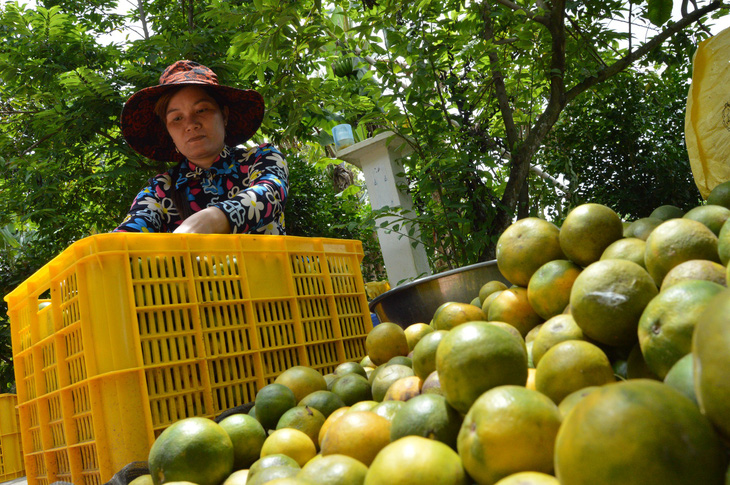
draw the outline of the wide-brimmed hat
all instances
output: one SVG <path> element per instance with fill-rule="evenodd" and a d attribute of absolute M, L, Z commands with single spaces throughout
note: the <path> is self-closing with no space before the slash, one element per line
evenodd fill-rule
<path fill-rule="evenodd" d="M 265 110 L 263 97 L 257 91 L 240 89 L 218 84 L 217 75 L 209 68 L 194 61 L 180 60 L 166 68 L 160 77 L 158 85 L 142 89 L 131 96 L 124 105 L 121 116 L 122 133 L 128 144 L 137 152 L 153 160 L 165 162 L 170 161 L 182 161 L 185 157 L 176 151 L 175 146 L 164 125 L 154 111 L 159 97 L 169 90 L 184 85 L 198 85 L 214 89 L 217 95 L 229 109 L 225 139 L 225 143 L 230 146 L 236 146 L 250 139 L 261 125 Z"/>

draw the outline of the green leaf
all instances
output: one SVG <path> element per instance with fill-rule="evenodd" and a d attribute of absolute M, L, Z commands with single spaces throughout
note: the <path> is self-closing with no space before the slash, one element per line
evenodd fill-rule
<path fill-rule="evenodd" d="M 673 0 L 648 0 L 647 17 L 651 23 L 657 26 L 660 26 L 667 22 L 671 17 L 673 8 Z"/>

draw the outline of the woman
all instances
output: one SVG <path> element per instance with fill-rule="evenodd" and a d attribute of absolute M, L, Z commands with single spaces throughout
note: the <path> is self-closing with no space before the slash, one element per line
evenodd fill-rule
<path fill-rule="evenodd" d="M 182 60 L 168 67 L 161 76 L 159 85 L 137 91 L 125 104 L 121 118 L 123 136 L 134 150 L 152 160 L 176 163 L 173 168 L 152 178 L 147 186 L 137 195 L 127 216 L 115 231 L 126 232 L 227 233 L 284 234 L 284 210 L 288 187 L 288 169 L 282 154 L 268 143 L 252 149 L 238 147 L 258 130 L 264 115 L 264 99 L 255 91 L 238 89 L 218 84 L 217 77 L 209 68 L 195 62 Z"/>

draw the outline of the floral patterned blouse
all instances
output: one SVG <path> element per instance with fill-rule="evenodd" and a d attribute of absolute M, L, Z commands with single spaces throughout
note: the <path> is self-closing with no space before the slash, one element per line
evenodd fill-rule
<path fill-rule="evenodd" d="M 208 207 L 216 207 L 225 213 L 230 224 L 232 233 L 284 234 L 284 210 L 288 189 L 288 168 L 283 155 L 269 143 L 250 149 L 225 147 L 218 158 L 209 169 L 203 169 L 185 160 L 177 167 L 152 178 L 147 186 L 136 197 L 128 214 L 114 232 L 172 232 L 181 224 L 182 219 L 174 203 L 172 187 L 172 177 L 176 173 L 175 187 L 186 198 L 193 213 Z"/>

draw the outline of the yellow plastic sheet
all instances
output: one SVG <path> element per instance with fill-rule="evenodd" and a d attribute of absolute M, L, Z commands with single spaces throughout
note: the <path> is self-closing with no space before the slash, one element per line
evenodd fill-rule
<path fill-rule="evenodd" d="M 693 59 L 693 74 L 688 96 L 685 118 L 685 137 L 692 171 L 697 187 L 705 200 L 712 189 L 717 185 L 730 179 L 730 28 L 724 30 L 717 35 L 700 43 Z"/>

